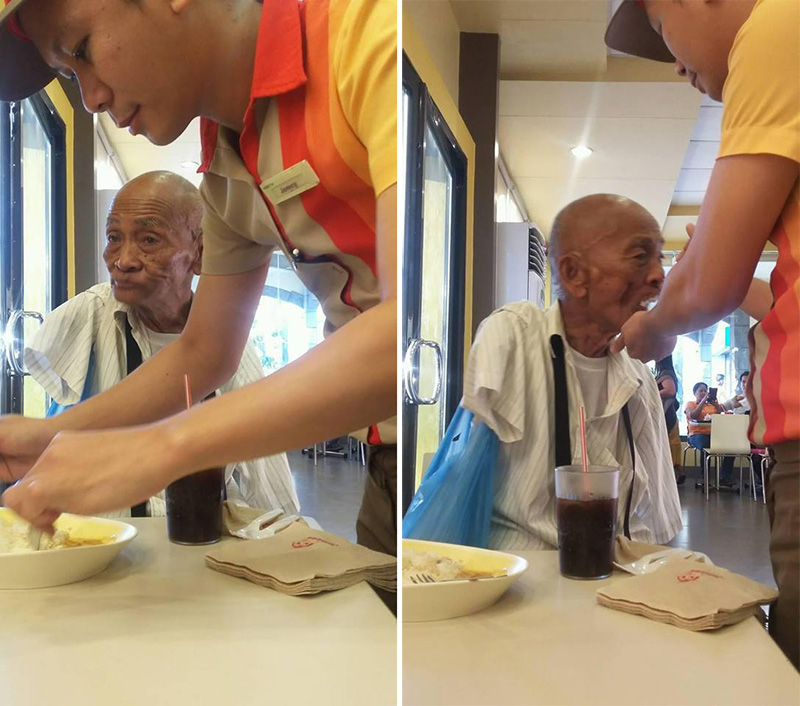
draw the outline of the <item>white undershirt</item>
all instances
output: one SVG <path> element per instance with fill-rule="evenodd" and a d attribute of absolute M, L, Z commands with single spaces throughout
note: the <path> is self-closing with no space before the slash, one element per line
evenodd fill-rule
<path fill-rule="evenodd" d="M 148 327 L 148 335 L 151 345 L 151 356 L 154 355 L 169 344 L 180 338 L 180 333 L 168 333 L 156 332 Z"/>
<path fill-rule="evenodd" d="M 607 354 L 599 358 L 586 357 L 572 349 L 573 362 L 580 385 L 584 401 L 587 418 L 595 418 L 601 416 L 606 408 L 608 401 L 608 368 L 609 360 Z"/>

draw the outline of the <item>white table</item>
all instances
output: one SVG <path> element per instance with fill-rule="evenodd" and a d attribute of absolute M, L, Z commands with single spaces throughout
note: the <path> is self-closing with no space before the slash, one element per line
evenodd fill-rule
<path fill-rule="evenodd" d="M 599 606 L 595 601 L 596 588 L 627 576 L 619 571 L 605 581 L 577 581 L 560 578 L 556 551 L 517 552 L 529 561 L 530 568 L 496 605 L 473 615 L 446 621 L 403 624 L 403 703 L 409 706 L 428 704 L 487 705 L 513 704 L 546 705 L 566 704 L 663 705 L 693 704 L 792 705 L 800 704 L 800 677 L 755 618 L 717 631 L 693 632 Z"/>
<path fill-rule="evenodd" d="M 5 706 L 247 706 L 251 704 L 388 704 L 396 702 L 396 620 L 365 582 L 334 593 L 302 598 L 288 596 L 206 568 L 203 562 L 208 547 L 185 547 L 168 543 L 164 519 L 134 519 L 140 533 L 103 573 L 80 583 L 48 589 L 0 592 L 0 705 Z"/>

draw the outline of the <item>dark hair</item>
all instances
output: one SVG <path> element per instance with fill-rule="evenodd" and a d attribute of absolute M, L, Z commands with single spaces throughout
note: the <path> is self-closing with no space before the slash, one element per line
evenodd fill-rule
<path fill-rule="evenodd" d="M 708 386 L 706 383 L 701 381 L 695 384 L 692 389 L 694 395 L 697 391 L 701 386 L 704 386 L 704 384 L 707 388 Z"/>
<path fill-rule="evenodd" d="M 750 375 L 750 371 L 748 370 L 742 371 L 739 375 L 738 379 L 740 384 L 741 384 L 742 379 L 744 376 L 748 376 Z"/>
<path fill-rule="evenodd" d="M 660 360 L 656 362 L 655 367 L 655 373 L 656 377 L 657 377 L 665 373 L 670 374 L 673 376 L 676 376 L 671 354 Z"/>

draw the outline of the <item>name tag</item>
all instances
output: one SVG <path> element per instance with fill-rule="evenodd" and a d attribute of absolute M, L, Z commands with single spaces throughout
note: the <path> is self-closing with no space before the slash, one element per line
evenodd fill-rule
<path fill-rule="evenodd" d="M 263 182 L 260 187 L 272 203 L 276 205 L 307 191 L 317 185 L 320 180 L 307 161 L 304 160 Z"/>

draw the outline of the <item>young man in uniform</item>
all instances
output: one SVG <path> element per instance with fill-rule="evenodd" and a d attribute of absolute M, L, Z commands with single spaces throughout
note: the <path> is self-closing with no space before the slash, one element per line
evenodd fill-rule
<path fill-rule="evenodd" d="M 202 116 L 202 193 L 205 204 L 203 270 L 185 330 L 179 338 L 110 390 L 51 420 L 0 419 L 1 480 L 22 480 L 4 494 L 5 503 L 38 526 L 47 528 L 61 510 L 89 514 L 139 502 L 178 478 L 202 469 L 272 454 L 363 429 L 361 438 L 371 444 L 370 470 L 358 524 L 359 542 L 395 554 L 396 398 L 396 3 L 392 0 L 98 0 L 11 0 L 0 15 L 0 100 L 20 99 L 41 89 L 57 74 L 78 82 L 87 111 L 108 112 L 118 125 L 161 145 L 175 140 L 195 116 Z M 184 411 L 183 373 L 188 373 L 195 400 L 228 381 L 235 370 L 263 290 L 271 253 L 280 249 L 324 308 L 327 339 L 293 364 L 255 384 Z"/>
<path fill-rule="evenodd" d="M 751 372 L 746 390 L 751 407 L 750 437 L 755 444 L 770 447 L 774 462 L 768 475 L 768 501 L 772 529 L 770 551 L 780 597 L 770 612 L 770 632 L 789 659 L 800 669 L 800 379 L 800 0 L 624 0 L 609 24 L 605 42 L 614 49 L 647 58 L 675 63 L 676 72 L 689 78 L 693 86 L 724 104 L 720 151 L 689 247 L 666 279 L 659 302 L 650 312 L 635 314 L 622 329 L 616 348 L 627 347 L 630 354 L 644 361 L 663 357 L 675 346 L 675 335 L 700 329 L 720 320 L 747 300 L 764 299 L 757 283 L 748 294 L 757 262 L 767 241 L 777 246 L 778 258 L 771 280 L 771 306 L 750 334 Z"/>

